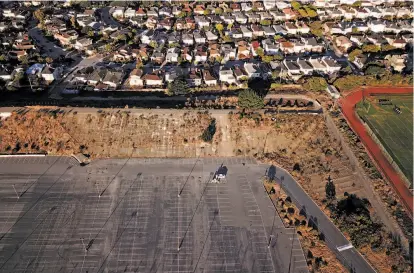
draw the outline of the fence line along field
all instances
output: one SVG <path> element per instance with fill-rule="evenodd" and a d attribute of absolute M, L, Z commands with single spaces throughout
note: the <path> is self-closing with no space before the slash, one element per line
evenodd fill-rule
<path fill-rule="evenodd" d="M 357 111 L 360 117 L 364 120 L 404 174 L 410 182 L 412 188 L 413 174 L 413 104 L 413 97 L 411 93 L 407 95 L 385 95 L 371 96 L 361 101 L 357 106 Z"/>

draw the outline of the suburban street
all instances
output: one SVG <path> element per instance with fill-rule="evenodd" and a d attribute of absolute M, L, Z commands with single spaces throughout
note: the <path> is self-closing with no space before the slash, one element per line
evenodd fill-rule
<path fill-rule="evenodd" d="M 44 53 L 41 55 L 44 57 L 50 57 L 54 59 L 58 59 L 57 58 L 66 56 L 69 52 L 64 51 L 61 47 L 50 41 L 46 38 L 45 37 L 43 33 L 39 28 L 35 27 L 28 31 L 29 36 L 34 40 L 38 48 L 39 47 Z"/>

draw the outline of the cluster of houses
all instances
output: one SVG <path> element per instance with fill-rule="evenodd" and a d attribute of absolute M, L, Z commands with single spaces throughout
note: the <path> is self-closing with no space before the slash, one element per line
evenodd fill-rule
<path fill-rule="evenodd" d="M 300 58 L 289 61 L 285 60 L 281 62 L 273 61 L 270 64 L 262 63 L 245 62 L 241 65 L 228 66 L 220 65 L 209 67 L 185 67 L 177 66 L 160 68 L 156 69 L 147 67 L 140 68 L 136 68 L 130 72 L 123 71 L 121 68 L 113 68 L 99 67 L 98 69 L 91 67 L 84 68 L 76 72 L 71 82 L 69 89 L 84 89 L 98 91 L 105 91 L 152 88 L 164 88 L 178 77 L 183 77 L 187 82 L 190 87 L 204 87 L 220 85 L 223 86 L 241 86 L 249 79 L 272 77 L 272 73 L 276 71 L 294 78 L 299 78 L 304 75 L 319 74 L 323 75 L 337 73 L 342 67 L 333 59 L 328 57 L 320 58 Z"/>
<path fill-rule="evenodd" d="M 72 81 L 75 86 L 89 86 L 95 90 L 112 90 L 122 88 L 164 87 L 179 75 L 184 75 L 190 86 L 241 85 L 245 80 L 257 77 L 268 77 L 276 72 L 295 80 L 302 76 L 311 74 L 330 75 L 337 73 L 342 66 L 325 51 L 330 50 L 327 39 L 345 55 L 353 49 L 364 45 L 389 46 L 398 49 L 404 49 L 413 43 L 412 24 L 412 3 L 398 0 L 361 0 L 310 0 L 286 1 L 263 0 L 259 1 L 199 1 L 191 2 L 165 1 L 152 4 L 145 2 L 127 2 L 122 6 L 101 7 L 93 3 L 73 8 L 71 0 L 53 4 L 59 7 L 44 13 L 43 32 L 54 38 L 56 43 L 65 48 L 76 50 L 87 56 L 92 56 L 98 53 L 105 55 L 113 62 L 136 62 L 141 65 L 131 72 L 119 71 L 104 67 L 90 71 L 85 69 Z M 25 30 L 34 13 L 27 6 L 42 6 L 40 1 L 26 1 L 21 3 L 5 3 L 0 13 L 0 31 L 14 30 L 0 38 L 3 46 L 8 47 L 7 56 L 11 59 L 19 59 L 39 50 Z M 398 55 L 391 54 L 386 62 L 400 71 L 402 62 Z M 33 74 L 52 82 L 56 77 L 42 76 L 44 70 L 46 75 L 52 66 L 46 65 Z M 357 68 L 363 68 L 365 55 L 355 57 L 354 63 Z M 320 21 L 319 30 L 323 35 L 316 35 L 314 21 Z"/>

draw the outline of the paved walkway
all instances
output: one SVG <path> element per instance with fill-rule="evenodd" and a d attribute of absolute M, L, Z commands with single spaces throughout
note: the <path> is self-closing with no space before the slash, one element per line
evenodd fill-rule
<path fill-rule="evenodd" d="M 411 93 L 413 92 L 412 88 L 370 88 L 363 90 L 358 90 L 349 94 L 344 98 L 340 99 L 340 104 L 344 115 L 348 123 L 352 129 L 360 138 L 372 160 L 374 161 L 382 175 L 390 181 L 405 207 L 410 213 L 411 216 L 413 212 L 413 196 L 401 177 L 388 160 L 377 143 L 373 140 L 368 132 L 357 116 L 355 110 L 355 106 L 359 101 L 363 99 L 363 95 L 367 96 L 371 94 L 381 94 L 379 93 L 388 94 L 398 94 Z"/>

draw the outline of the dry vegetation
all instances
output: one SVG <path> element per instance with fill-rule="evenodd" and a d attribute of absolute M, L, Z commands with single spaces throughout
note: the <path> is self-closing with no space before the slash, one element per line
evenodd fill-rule
<path fill-rule="evenodd" d="M 324 241 L 320 239 L 319 232 L 310 225 L 309 224 L 305 216 L 300 214 L 300 212 L 296 206 L 290 201 L 288 197 L 282 189 L 278 188 L 275 194 L 270 195 L 271 198 L 279 214 L 283 219 L 285 227 L 295 227 L 304 251 L 305 257 L 307 261 L 308 267 L 311 272 L 330 273 L 335 272 L 337 273 L 348 272 L 338 260 L 333 252 L 328 247 Z M 265 180 L 265 187 L 268 192 L 276 185 Z"/>

